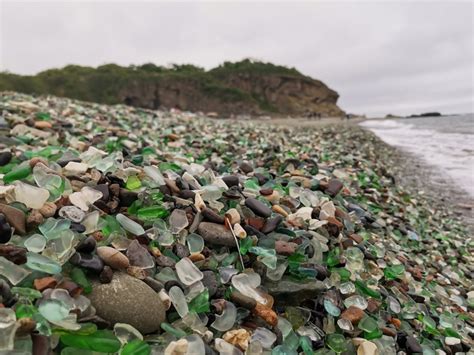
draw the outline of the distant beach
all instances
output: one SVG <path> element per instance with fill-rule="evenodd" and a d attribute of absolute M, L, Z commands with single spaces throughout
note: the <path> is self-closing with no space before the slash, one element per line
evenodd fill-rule
<path fill-rule="evenodd" d="M 467 115 L 432 117 L 426 117 L 403 119 L 377 120 L 369 120 L 362 122 L 361 126 L 370 130 L 387 143 L 421 158 L 424 162 L 437 168 L 442 176 L 449 177 L 458 188 L 467 192 L 470 196 L 474 198 L 474 114 Z"/>

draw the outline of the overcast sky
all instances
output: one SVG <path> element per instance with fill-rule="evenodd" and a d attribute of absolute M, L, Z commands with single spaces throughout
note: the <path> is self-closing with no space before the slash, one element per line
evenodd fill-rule
<path fill-rule="evenodd" d="M 445 112 L 473 112 L 474 32 L 473 28 L 474 2 L 414 2 L 410 1 L 384 2 L 221 2 L 97 1 L 40 1 L 28 2 L 0 0 L 0 69 L 22 74 L 33 74 L 46 69 L 73 64 L 95 66 L 112 62 L 124 65 L 152 62 L 162 65 L 173 63 L 193 63 L 209 69 L 226 60 L 238 60 L 249 57 L 295 67 L 303 73 L 323 81 L 340 94 L 340 106 L 347 111 L 372 115 L 391 113 L 403 114 L 435 110 Z"/>

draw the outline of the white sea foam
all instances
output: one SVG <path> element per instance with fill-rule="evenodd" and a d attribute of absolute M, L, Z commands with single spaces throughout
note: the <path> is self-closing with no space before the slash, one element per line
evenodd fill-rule
<path fill-rule="evenodd" d="M 438 168 L 450 177 L 464 190 L 474 197 L 474 134 L 468 133 L 450 133 L 452 130 L 448 123 L 445 127 L 440 125 L 434 129 L 429 126 L 435 126 L 435 122 L 426 124 L 427 120 L 422 121 L 408 120 L 369 120 L 361 123 L 362 126 L 372 131 L 383 140 L 390 145 L 397 147 L 414 154 L 422 158 L 427 163 Z"/>

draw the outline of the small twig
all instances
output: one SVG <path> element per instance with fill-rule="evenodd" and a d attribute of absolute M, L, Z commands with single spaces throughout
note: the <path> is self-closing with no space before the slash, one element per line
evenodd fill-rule
<path fill-rule="evenodd" d="M 225 217 L 225 222 L 227 226 L 230 230 L 233 236 L 237 247 L 240 260 L 242 266 L 242 270 L 246 269 L 245 268 L 244 263 L 240 249 L 239 243 L 237 238 L 233 230 L 232 226 L 227 217 Z"/>

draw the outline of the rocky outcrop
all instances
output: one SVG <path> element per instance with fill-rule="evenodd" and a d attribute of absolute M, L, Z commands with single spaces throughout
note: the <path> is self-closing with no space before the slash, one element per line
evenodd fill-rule
<path fill-rule="evenodd" d="M 119 94 L 120 101 L 125 104 L 153 109 L 166 107 L 192 111 L 216 112 L 222 115 L 241 114 L 266 114 L 298 116 L 341 116 L 345 114 L 337 105 L 339 94 L 320 81 L 304 77 L 274 74 L 266 75 L 243 73 L 228 76 L 218 80 L 221 86 L 209 88 L 197 81 L 185 79 L 162 79 L 147 84 L 140 81 L 132 81 L 122 88 Z"/>
<path fill-rule="evenodd" d="M 151 64 L 147 65 L 126 67 L 110 64 L 95 68 L 72 66 L 44 71 L 34 76 L 21 76 L 9 73 L 0 73 L 0 90 L 13 90 L 27 93 L 46 94 L 69 97 L 81 100 L 110 104 L 124 104 L 151 109 L 176 108 L 191 111 L 215 112 L 220 116 L 241 115 L 239 114 L 305 117 L 342 116 L 346 114 L 336 105 L 339 95 L 322 82 L 303 75 L 295 69 L 249 60 L 233 63 L 227 62 L 220 66 L 209 71 L 190 65 L 176 66 L 169 68 L 158 67 Z"/>
<path fill-rule="evenodd" d="M 237 88 L 243 91 L 248 92 L 260 102 L 266 102 L 270 110 L 285 115 L 306 115 L 319 114 L 323 116 L 341 116 L 345 114 L 337 105 L 337 101 L 339 97 L 338 93 L 327 86 L 321 81 L 302 76 L 282 75 L 275 74 L 267 75 L 254 75 L 247 73 L 243 73 L 229 76 L 225 81 L 226 85 Z"/>

